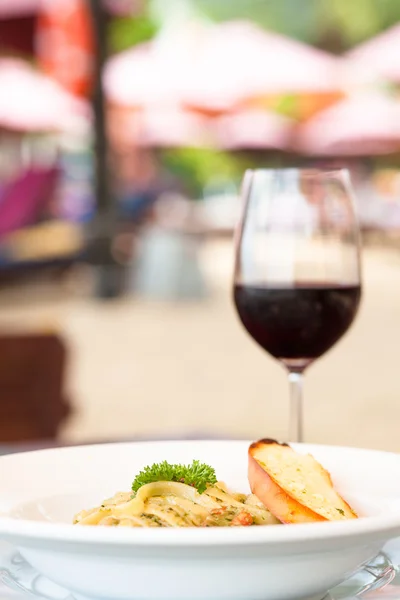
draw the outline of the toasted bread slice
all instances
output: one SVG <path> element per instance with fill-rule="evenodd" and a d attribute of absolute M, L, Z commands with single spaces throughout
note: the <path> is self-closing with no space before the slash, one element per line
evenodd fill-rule
<path fill-rule="evenodd" d="M 279 443 L 274 440 L 265 439 L 252 444 L 249 449 L 249 469 L 248 474 L 251 490 L 270 511 L 276 518 L 285 523 L 297 523 L 353 519 L 357 517 L 356 513 L 334 489 L 330 475 L 311 455 L 303 455 L 296 452 L 288 445 Z"/>

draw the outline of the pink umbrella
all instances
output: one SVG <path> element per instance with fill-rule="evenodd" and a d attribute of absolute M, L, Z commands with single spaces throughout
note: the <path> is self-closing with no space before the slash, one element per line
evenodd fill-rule
<path fill-rule="evenodd" d="M 155 108 L 142 111 L 132 116 L 132 137 L 135 143 L 142 146 L 169 147 L 206 147 L 213 143 L 209 120 L 205 118 L 176 107 L 175 108 L 165 109 Z"/>
<path fill-rule="evenodd" d="M 362 68 L 365 72 L 376 73 L 395 82 L 400 82 L 400 63 L 399 59 L 400 39 L 400 24 L 398 24 L 370 40 L 358 46 L 346 54 L 346 57 L 352 62 Z"/>
<path fill-rule="evenodd" d="M 229 149 L 238 149 L 242 148 L 255 149 L 264 149 L 268 148 L 283 149 L 288 147 L 290 140 L 293 125 L 291 120 L 285 118 L 275 114 L 264 111 L 242 111 L 230 114 L 214 119 L 214 129 L 217 142 L 220 148 Z"/>
<path fill-rule="evenodd" d="M 299 151 L 309 154 L 318 155 L 355 155 L 386 154 L 400 149 L 400 103 L 380 94 L 363 94 L 342 101 L 330 108 L 320 113 L 301 128 L 299 132 L 296 146 Z"/>
<path fill-rule="evenodd" d="M 52 80 L 37 71 L 24 61 L 17 59 L 0 59 L 0 127 L 21 131 L 64 131 L 80 133 L 86 130 L 89 118 L 89 107 L 83 102 L 76 99 L 66 92 Z"/>
<path fill-rule="evenodd" d="M 166 33 L 154 41 L 126 52 L 110 60 L 105 77 L 105 85 L 110 100 L 124 105 L 141 106 L 148 104 L 161 104 L 182 103 L 205 110 L 224 111 L 231 108 L 245 99 L 255 95 L 305 91 L 336 91 L 341 73 L 341 62 L 329 54 L 303 44 L 264 30 L 247 22 L 235 21 L 215 26 L 204 26 L 197 24 L 187 24 L 183 30 Z"/>
<path fill-rule="evenodd" d="M 250 97 L 269 94 L 307 92 L 324 92 L 336 90 L 341 72 L 341 62 L 327 53 L 280 35 L 266 31 L 249 22 L 235 21 L 226 23 L 206 31 L 197 48 L 197 67 L 191 70 L 185 99 L 189 104 L 213 110 L 226 109 Z"/>
<path fill-rule="evenodd" d="M 249 148 L 248 149 L 286 148 L 289 144 L 292 128 L 291 120 L 263 111 L 242 111 L 219 117 L 212 118 L 206 117 L 179 107 L 152 107 L 147 109 L 133 112 L 123 123 L 115 134 L 128 145 L 138 145 L 154 147 L 215 147 L 228 150 Z"/>
<path fill-rule="evenodd" d="M 181 99 L 181 79 L 185 74 L 181 73 L 182 67 L 178 62 L 171 64 L 169 57 L 160 52 L 154 43 L 146 43 L 124 52 L 110 59 L 105 70 L 104 83 L 107 96 L 110 102 L 120 105 L 138 108 L 161 105 L 178 105 Z"/>

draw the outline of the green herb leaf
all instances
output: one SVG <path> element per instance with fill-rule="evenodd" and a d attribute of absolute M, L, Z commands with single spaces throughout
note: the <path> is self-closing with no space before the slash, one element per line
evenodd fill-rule
<path fill-rule="evenodd" d="M 192 464 L 187 466 L 179 464 L 169 464 L 166 460 L 160 463 L 156 463 L 151 466 L 146 467 L 138 474 L 133 482 L 132 487 L 133 492 L 137 492 L 139 488 L 146 484 L 159 481 L 172 481 L 184 483 L 196 488 L 199 493 L 203 493 L 206 489 L 208 485 L 217 483 L 215 471 L 212 467 L 193 459 Z"/>

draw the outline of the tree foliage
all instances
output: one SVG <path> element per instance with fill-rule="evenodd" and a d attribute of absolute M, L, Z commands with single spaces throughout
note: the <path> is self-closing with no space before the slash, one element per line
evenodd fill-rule
<path fill-rule="evenodd" d="M 121 52 L 135 45 L 146 41 L 154 37 L 157 32 L 158 28 L 157 24 L 152 18 L 147 11 L 140 14 L 129 17 L 121 17 L 113 19 L 110 23 L 109 28 L 109 45 L 111 53 Z"/>
<path fill-rule="evenodd" d="M 254 20 L 263 26 L 304 41 L 324 47 L 333 45 L 334 50 L 344 50 L 377 34 L 400 21 L 400 0 L 216 0 L 189 0 L 216 21 L 237 18 L 245 18 Z"/>
<path fill-rule="evenodd" d="M 182 14 L 202 15 L 216 22 L 233 19 L 250 19 L 264 27 L 331 51 L 341 52 L 377 34 L 400 21 L 400 0 L 148 0 L 142 13 L 135 16 L 115 19 L 110 26 L 110 44 L 112 52 L 120 51 L 151 38 L 166 19 Z"/>
<path fill-rule="evenodd" d="M 330 27 L 335 29 L 341 33 L 344 44 L 349 47 L 361 42 L 376 35 L 400 21 L 400 4 L 399 0 L 321 0 L 318 4 L 319 20 L 326 23 L 324 27 Z"/>

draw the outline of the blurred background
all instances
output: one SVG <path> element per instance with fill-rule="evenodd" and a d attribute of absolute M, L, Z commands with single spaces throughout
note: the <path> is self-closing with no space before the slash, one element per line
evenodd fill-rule
<path fill-rule="evenodd" d="M 217 437 L 226 438 L 287 437 L 288 389 L 284 370 L 256 346 L 240 325 L 232 304 L 233 232 L 241 207 L 238 191 L 244 169 L 259 166 L 347 166 L 351 172 L 363 236 L 364 290 L 360 314 L 344 340 L 308 370 L 305 391 L 305 433 L 307 441 L 399 450 L 400 382 L 397 378 L 400 335 L 400 9 L 399 0 L 302 0 L 301 9 L 295 0 L 7 0 L 0 1 L 0 449 L 7 451 L 16 444 L 69 443 L 130 439 Z"/>

